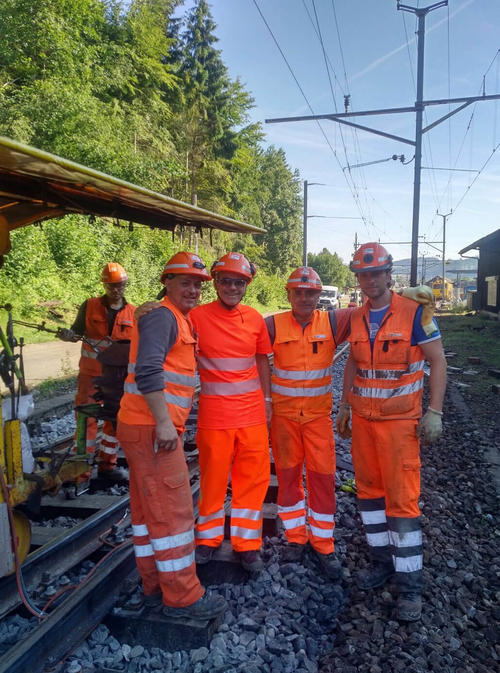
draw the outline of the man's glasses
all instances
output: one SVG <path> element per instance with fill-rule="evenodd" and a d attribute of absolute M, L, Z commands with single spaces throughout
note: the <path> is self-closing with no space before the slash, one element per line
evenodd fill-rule
<path fill-rule="evenodd" d="M 246 287 L 247 281 L 243 279 L 235 279 L 226 277 L 218 278 L 218 282 L 225 287 L 230 287 L 233 285 L 238 289 L 242 289 Z"/>
<path fill-rule="evenodd" d="M 127 284 L 126 282 L 121 282 L 123 283 L 106 283 L 104 284 L 106 288 L 110 290 L 115 289 L 119 291 L 123 290 L 126 288 Z"/>

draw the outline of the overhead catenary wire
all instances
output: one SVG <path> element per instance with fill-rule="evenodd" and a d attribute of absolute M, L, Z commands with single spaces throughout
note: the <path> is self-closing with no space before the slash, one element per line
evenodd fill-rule
<path fill-rule="evenodd" d="M 293 70 L 286 57 L 278 41 L 258 4 L 257 0 L 252 0 L 269 32 L 286 65 L 305 101 L 312 115 L 316 115 Z M 366 223 L 366 217 L 362 210 L 360 202 L 353 189 L 349 181 L 343 172 L 342 172 L 356 204 L 362 220 Z M 342 165 L 323 128 L 318 120 L 316 120 L 318 126 L 339 167 L 342 168 Z"/>

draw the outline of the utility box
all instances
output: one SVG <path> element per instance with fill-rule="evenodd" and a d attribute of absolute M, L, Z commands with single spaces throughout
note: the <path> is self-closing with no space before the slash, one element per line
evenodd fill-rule
<path fill-rule="evenodd" d="M 481 293 L 478 291 L 469 291 L 467 294 L 467 311 L 479 311 L 481 307 Z"/>

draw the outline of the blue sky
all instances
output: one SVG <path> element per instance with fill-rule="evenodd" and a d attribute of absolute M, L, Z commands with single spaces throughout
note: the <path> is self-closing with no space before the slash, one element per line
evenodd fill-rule
<path fill-rule="evenodd" d="M 414 155 L 411 146 L 363 132 L 342 128 L 343 143 L 339 125 L 327 120 L 321 125 L 338 157 L 334 157 L 315 121 L 266 125 L 267 142 L 285 149 L 291 167 L 299 169 L 302 179 L 327 184 L 309 188 L 309 214 L 362 219 L 309 219 L 309 251 L 317 252 L 325 246 L 347 259 L 351 258 L 355 231 L 360 240 L 409 241 L 411 236 L 413 165 L 391 161 L 350 171 L 354 181 L 349 188 L 342 167 L 404 154 L 407 161 Z M 338 111 L 343 111 L 343 92 L 350 91 L 352 111 L 413 105 L 415 97 L 410 60 L 416 78 L 415 16 L 396 10 L 396 0 L 314 0 L 325 48 L 336 76 L 330 70 Z M 493 63 L 486 79 L 486 94 L 500 93 L 499 76 L 500 56 L 493 60 L 500 47 L 500 0 L 450 0 L 449 6 L 428 14 L 426 37 L 424 99 L 479 95 L 485 70 Z M 212 0 L 212 13 L 218 26 L 219 48 L 233 78 L 239 76 L 255 98 L 252 120 L 310 114 L 307 105 L 252 0 Z M 442 219 L 435 214 L 454 212 L 447 224 L 446 257 L 457 257 L 459 249 L 500 227 L 500 147 L 471 187 L 478 173 L 423 170 L 420 229 L 429 242 L 442 240 Z M 316 114 L 335 112 L 322 49 L 305 7 L 315 22 L 313 0 L 256 0 Z M 474 104 L 425 135 L 423 166 L 480 170 L 500 140 L 500 101 Z M 356 120 L 402 137 L 414 137 L 414 113 L 366 118 Z M 448 105 L 427 108 L 427 124 L 448 112 Z M 390 245 L 390 250 L 396 259 L 409 256 L 410 246 Z M 335 7 L 347 78 L 346 82 L 333 9 Z M 425 244 L 420 246 L 420 254 L 437 252 Z M 407 48 L 403 15 L 409 42 Z"/>

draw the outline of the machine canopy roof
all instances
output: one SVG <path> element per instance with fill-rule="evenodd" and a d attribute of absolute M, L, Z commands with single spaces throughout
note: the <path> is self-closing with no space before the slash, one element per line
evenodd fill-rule
<path fill-rule="evenodd" d="M 0 214 L 6 218 L 10 230 L 52 218 L 70 214 L 85 214 L 116 219 L 171 231 L 179 224 L 198 228 L 205 227 L 232 232 L 255 234 L 265 234 L 264 229 L 228 218 L 182 202 L 46 152 L 0 136 Z"/>

